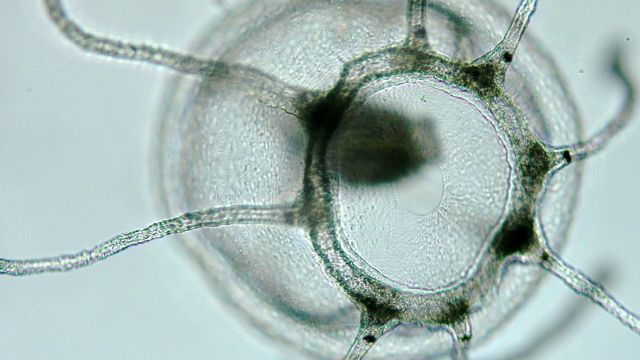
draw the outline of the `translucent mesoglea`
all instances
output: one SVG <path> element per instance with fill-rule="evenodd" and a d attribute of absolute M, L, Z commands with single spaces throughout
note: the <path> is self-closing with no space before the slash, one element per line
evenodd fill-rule
<path fill-rule="evenodd" d="M 635 99 L 635 89 L 624 73 L 619 52 L 614 55 L 611 68 L 626 90 L 625 106 L 599 133 L 583 139 L 576 110 L 548 56 L 528 37 L 522 38 L 537 1 L 523 0 L 512 17 L 489 1 L 285 1 L 251 2 L 231 10 L 227 17 L 203 31 L 197 43 L 201 58 L 164 49 L 102 37 L 83 30 L 67 14 L 60 1 L 45 0 L 48 15 L 66 37 L 86 51 L 168 67 L 181 74 L 167 88 L 155 138 L 153 168 L 158 197 L 167 216 L 175 216 L 72 255 L 30 260 L 0 260 L 0 273 L 14 276 L 75 269 L 97 262 L 135 245 L 168 235 L 203 229 L 183 236 L 183 243 L 224 301 L 241 309 L 250 321 L 270 337 L 311 358 L 381 359 L 386 358 L 466 357 L 469 348 L 487 336 L 510 316 L 539 282 L 539 267 L 553 274 L 579 294 L 588 297 L 635 332 L 640 332 L 639 316 L 624 308 L 601 286 L 564 261 L 556 251 L 566 237 L 580 179 L 580 162 L 602 149 L 630 118 Z"/>

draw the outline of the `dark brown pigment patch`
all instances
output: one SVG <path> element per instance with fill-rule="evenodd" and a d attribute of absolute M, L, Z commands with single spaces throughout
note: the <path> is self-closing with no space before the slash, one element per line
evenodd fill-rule
<path fill-rule="evenodd" d="M 494 252 L 498 259 L 502 260 L 509 256 L 516 254 L 525 254 L 537 244 L 534 228 L 534 217 L 527 211 L 519 211 L 508 216 L 498 233 L 492 245 Z"/>
<path fill-rule="evenodd" d="M 399 310 L 374 298 L 365 297 L 357 300 L 366 310 L 367 316 L 371 322 L 379 324 L 384 324 L 388 322 L 398 318 L 400 314 Z"/>
<path fill-rule="evenodd" d="M 535 142 L 526 148 L 526 153 L 521 157 L 520 168 L 523 187 L 528 195 L 535 197 L 542 187 L 544 180 L 549 172 L 553 167 L 553 163 L 552 158 L 545 148 L 539 142 Z"/>
<path fill-rule="evenodd" d="M 375 336 L 371 335 L 367 335 L 363 337 L 363 340 L 368 343 L 373 343 L 377 341 L 377 338 Z"/>
<path fill-rule="evenodd" d="M 449 304 L 448 304 L 445 310 L 435 316 L 433 320 L 435 323 L 445 325 L 452 325 L 457 324 L 465 320 L 469 312 L 470 307 L 469 302 L 465 299 L 459 299 Z"/>
<path fill-rule="evenodd" d="M 489 64 L 471 65 L 463 67 L 460 74 L 462 84 L 469 88 L 478 90 L 481 93 L 492 93 L 496 88 L 497 69 L 494 65 L 487 63 Z"/>

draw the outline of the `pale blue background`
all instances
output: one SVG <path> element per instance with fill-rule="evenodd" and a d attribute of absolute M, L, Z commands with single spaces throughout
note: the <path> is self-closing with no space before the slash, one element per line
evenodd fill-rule
<path fill-rule="evenodd" d="M 148 163 L 151 126 L 157 113 L 159 96 L 169 72 L 149 66 L 118 62 L 84 54 L 67 43 L 48 22 L 39 1 L 0 0 L 0 257 L 15 258 L 50 255 L 86 248 L 115 234 L 140 227 L 157 219 L 149 188 Z M 214 300 L 201 278 L 166 239 L 125 253 L 95 267 L 74 273 L 17 279 L 0 278 L 0 357 L 4 359 L 283 359 L 268 341 L 248 330 Z M 608 286 L 627 306 L 640 312 L 640 238 L 640 148 L 640 112 L 634 124 L 602 155 L 589 161 L 569 245 L 563 252 L 568 259 L 590 273 L 605 265 L 614 273 Z M 637 0 L 586 1 L 582 0 L 542 1 L 531 28 L 556 58 L 585 117 L 587 130 L 593 130 L 613 113 L 622 93 L 603 70 L 611 40 L 624 41 L 636 79 L 640 81 L 640 4 Z M 113 35 L 186 49 L 190 39 L 216 12 L 210 0 L 107 0 L 103 1 L 68 1 L 73 14 L 90 28 Z M 587 306 L 579 319 L 567 331 L 544 346 L 534 359 L 637 359 L 640 339 L 594 306 Z M 491 342 L 472 353 L 472 359 L 491 359 L 525 344 L 575 303 L 576 296 L 550 278 L 521 314 Z M 517 0 L 502 0 L 509 7 L 515 9 Z"/>

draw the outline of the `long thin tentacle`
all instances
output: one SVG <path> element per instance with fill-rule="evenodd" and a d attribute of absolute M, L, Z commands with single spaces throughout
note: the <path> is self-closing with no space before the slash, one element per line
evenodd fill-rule
<path fill-rule="evenodd" d="M 105 56 L 118 59 L 142 62 L 165 67 L 182 73 L 207 77 L 216 75 L 232 77 L 238 84 L 247 84 L 251 93 L 268 106 L 280 108 L 295 115 L 298 109 L 297 102 L 306 91 L 283 82 L 270 75 L 250 66 L 238 64 L 230 64 L 220 61 L 205 59 L 159 47 L 122 41 L 94 34 L 83 29 L 68 14 L 61 0 L 44 0 L 49 17 L 66 38 L 83 50 Z"/>
<path fill-rule="evenodd" d="M 406 43 L 413 46 L 422 46 L 427 45 L 426 16 L 426 12 L 427 0 L 409 0 L 407 10 L 407 21 L 408 25 Z"/>
<path fill-rule="evenodd" d="M 86 31 L 69 16 L 61 0 L 44 0 L 48 15 L 64 36 L 77 46 L 84 50 L 109 57 L 121 59 L 139 61 L 163 66 L 186 74 L 207 75 L 217 70 L 225 64 L 158 47 L 127 42 L 97 35 Z"/>
<path fill-rule="evenodd" d="M 289 205 L 285 206 L 241 206 L 212 208 L 200 211 L 188 212 L 179 216 L 152 224 L 145 228 L 122 234 L 92 248 L 69 255 L 23 260 L 0 259 L 0 275 L 22 276 L 50 272 L 59 272 L 68 271 L 88 266 L 112 256 L 133 246 L 143 244 L 152 240 L 201 228 L 210 228 L 228 225 L 247 224 L 294 224 L 297 218 L 295 207 Z"/>
<path fill-rule="evenodd" d="M 606 123 L 604 127 L 584 142 L 558 148 L 554 150 L 560 154 L 564 154 L 565 160 L 582 160 L 602 150 L 622 129 L 626 127 L 633 118 L 634 111 L 637 106 L 637 93 L 636 86 L 630 77 L 623 64 L 622 55 L 622 50 L 618 48 L 613 53 L 613 58 L 611 64 L 611 72 L 620 82 L 624 89 L 624 99 L 621 108 L 613 118 Z"/>
<path fill-rule="evenodd" d="M 576 268 L 565 261 L 554 250 L 551 246 L 541 218 L 543 203 L 547 193 L 551 179 L 568 164 L 566 163 L 559 163 L 547 177 L 545 185 L 536 202 L 536 210 L 535 227 L 538 238 L 538 243 L 535 251 L 527 256 L 516 258 L 516 261 L 526 264 L 534 264 L 553 274 L 561 280 L 576 293 L 589 299 L 616 318 L 635 332 L 640 334 L 640 316 L 627 309 L 611 294 L 600 284 L 593 280 Z"/>
<path fill-rule="evenodd" d="M 551 342 L 569 334 L 571 329 L 578 325 L 579 320 L 584 318 L 585 313 L 588 308 L 589 302 L 582 298 L 574 298 L 570 305 L 564 308 L 561 316 L 550 320 L 551 322 L 542 329 L 536 332 L 536 335 L 521 346 L 505 354 L 501 354 L 496 360 L 531 359 L 544 352 Z M 613 277 L 612 267 L 608 265 L 600 268 L 596 271 L 595 278 L 605 283 L 611 281 Z"/>
<path fill-rule="evenodd" d="M 635 332 L 640 334 L 640 316 L 627 309 L 617 300 L 600 284 L 596 282 L 568 263 L 550 249 L 547 249 L 540 262 L 540 266 L 553 274 L 564 282 L 568 286 L 577 293 L 588 298 L 609 313 L 618 319 L 622 323 Z"/>

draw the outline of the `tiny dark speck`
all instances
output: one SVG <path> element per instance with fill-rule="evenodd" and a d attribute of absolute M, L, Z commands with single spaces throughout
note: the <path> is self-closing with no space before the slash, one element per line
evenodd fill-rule
<path fill-rule="evenodd" d="M 564 159 L 567 163 L 571 163 L 572 162 L 572 158 L 571 154 L 569 150 L 564 150 L 566 151 L 563 151 L 562 155 Z"/>
<path fill-rule="evenodd" d="M 504 54 L 503 52 L 503 60 L 508 63 L 512 62 L 513 60 L 513 54 L 509 52 L 505 52 Z"/>
<path fill-rule="evenodd" d="M 368 343 L 373 343 L 377 340 L 375 336 L 371 335 L 367 335 L 363 337 L 363 340 Z"/>
<path fill-rule="evenodd" d="M 541 260 L 544 262 L 546 262 L 550 260 L 550 256 L 549 253 L 545 251 L 541 256 Z"/>

